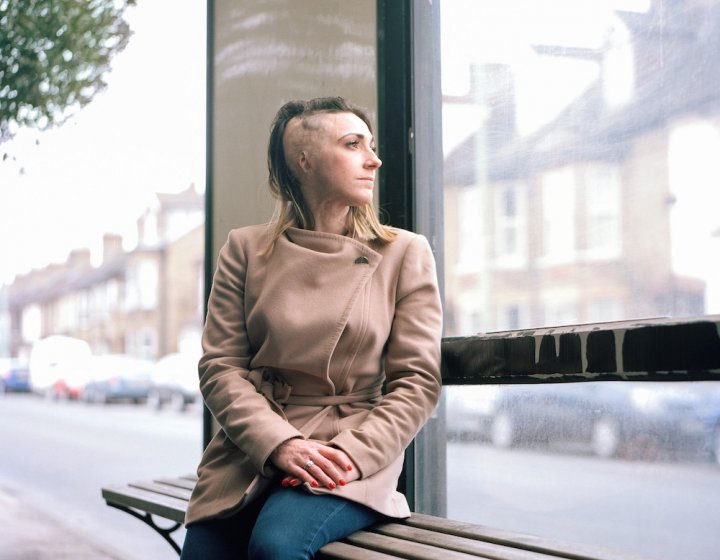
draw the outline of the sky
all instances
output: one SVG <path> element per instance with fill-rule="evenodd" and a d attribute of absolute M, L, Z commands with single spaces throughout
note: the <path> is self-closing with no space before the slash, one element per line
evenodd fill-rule
<path fill-rule="evenodd" d="M 169 0 L 140 1 L 125 12 L 133 33 L 126 49 L 116 57 L 107 76 L 108 87 L 61 126 L 45 132 L 27 129 L 19 131 L 15 138 L 0 147 L 12 157 L 0 164 L 0 283 L 11 283 L 15 276 L 57 262 L 63 262 L 72 249 L 90 248 L 95 259 L 99 258 L 103 232 L 124 234 L 126 249 L 134 243 L 136 219 L 153 200 L 153 192 L 181 192 L 192 184 L 204 191 L 205 171 L 205 115 L 206 3 Z"/>

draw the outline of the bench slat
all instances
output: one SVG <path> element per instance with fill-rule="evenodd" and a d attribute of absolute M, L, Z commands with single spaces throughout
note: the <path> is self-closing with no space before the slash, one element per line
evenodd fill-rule
<path fill-rule="evenodd" d="M 426 515 L 413 513 L 411 517 L 405 520 L 406 525 L 463 537 L 550 555 L 558 558 L 572 560 L 638 560 L 637 556 L 620 553 L 578 543 L 571 543 L 510 531 L 491 528 L 485 526 Z"/>
<path fill-rule="evenodd" d="M 321 548 L 317 555 L 318 560 L 396 560 L 400 557 L 394 555 L 390 555 L 380 552 L 363 548 L 359 548 L 350 544 L 339 541 L 330 543 Z"/>
<path fill-rule="evenodd" d="M 156 482 L 132 482 L 128 486 L 144 490 L 163 496 L 167 496 L 188 502 L 191 495 L 191 491 L 178 487 Z"/>
<path fill-rule="evenodd" d="M 432 545 L 437 547 L 471 554 L 494 560 L 548 560 L 556 557 L 543 554 L 509 547 L 487 542 L 409 526 L 402 523 L 389 523 L 375 526 L 371 529 L 374 532 L 407 540 Z"/>
<path fill-rule="evenodd" d="M 414 560 L 470 560 L 478 556 L 473 555 L 406 540 L 367 531 L 359 531 L 347 537 L 345 541 L 351 544 L 376 551 L 395 554 L 399 557 Z"/>
<path fill-rule="evenodd" d="M 192 491 L 197 483 L 197 479 L 190 479 L 182 477 L 176 478 L 162 478 L 154 479 L 154 482 L 171 486 L 175 486 L 181 488 Z"/>
<path fill-rule="evenodd" d="M 135 508 L 142 511 L 145 511 L 153 515 L 157 515 L 176 522 L 183 523 L 188 502 L 186 501 L 127 486 L 106 487 L 102 489 L 102 495 L 108 504 L 119 506 Z"/>

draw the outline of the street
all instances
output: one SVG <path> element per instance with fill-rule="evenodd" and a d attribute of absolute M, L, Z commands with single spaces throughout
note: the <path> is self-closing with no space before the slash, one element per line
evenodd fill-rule
<path fill-rule="evenodd" d="M 709 463 L 652 463 L 598 459 L 588 456 L 540 453 L 527 450 L 498 450 L 480 443 L 451 443 L 448 447 L 448 517 L 501 528 L 589 544 L 593 543 L 659 560 L 715 560 L 720 544 L 720 466 Z M 154 531 L 129 515 L 106 506 L 100 495 L 101 485 L 194 471 L 200 455 L 202 420 L 198 410 L 179 413 L 168 411 L 155 412 L 139 405 L 89 405 L 78 402 L 51 402 L 29 395 L 9 395 L 0 400 L 0 510 L 3 496 L 25 502 L 38 513 L 27 521 L 39 525 L 57 523 L 96 545 L 98 560 L 176 559 L 175 553 Z M 0 522 L 0 559 L 16 559 L 17 535 L 7 534 L 8 528 Z M 22 557 L 39 559 L 65 557 L 53 554 Z"/>
<path fill-rule="evenodd" d="M 200 412 L 192 411 L 180 414 L 169 411 L 154 412 L 143 406 L 121 404 L 96 407 L 79 402 L 52 402 L 30 395 L 9 395 L 0 399 L 0 489 L 29 504 L 47 517 L 48 522 L 55 518 L 85 538 L 98 543 L 98 550 L 107 550 L 107 556 L 98 556 L 98 560 L 109 558 L 126 560 L 177 559 L 177 555 L 163 539 L 143 523 L 127 514 L 106 506 L 100 492 L 103 485 L 159 476 L 194 472 L 202 449 L 202 421 Z M 0 525 L 0 559 L 12 558 L 12 550 L 4 550 L 14 535 L 4 535 L 5 526 Z"/>
<path fill-rule="evenodd" d="M 589 455 L 551 454 L 527 450 L 499 450 L 487 445 L 451 442 L 448 446 L 448 517 L 504 529 L 598 546 L 655 560 L 717 560 L 720 547 L 720 465 L 708 462 L 672 463 L 598 459 Z"/>

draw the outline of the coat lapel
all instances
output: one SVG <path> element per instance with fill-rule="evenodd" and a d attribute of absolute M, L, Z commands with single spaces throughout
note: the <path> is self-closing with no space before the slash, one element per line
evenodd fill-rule
<path fill-rule="evenodd" d="M 256 366 L 265 363 L 265 359 L 272 357 L 271 362 L 285 364 L 288 369 L 307 371 L 307 365 L 312 364 L 311 372 L 327 378 L 330 361 L 353 308 L 363 301 L 362 296 L 383 256 L 362 243 L 342 236 L 296 229 L 291 229 L 286 237 L 281 237 L 267 263 L 265 275 L 257 280 L 263 286 L 247 291 L 259 293 L 248 312 L 249 332 L 265 333 L 274 340 L 252 340 L 254 346 L 259 349 L 253 361 Z M 323 338 L 312 339 L 314 331 Z M 273 356 L 264 356 L 265 352 L 272 352 Z M 296 336 L 300 332 L 309 336 Z M 273 329 L 268 329 L 266 325 L 273 325 Z M 334 325 L 331 331 L 328 324 Z"/>

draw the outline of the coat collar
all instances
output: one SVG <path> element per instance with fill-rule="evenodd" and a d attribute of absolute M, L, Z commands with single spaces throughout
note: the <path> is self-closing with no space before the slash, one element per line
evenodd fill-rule
<path fill-rule="evenodd" d="M 338 257 L 346 256 L 355 264 L 365 264 L 374 269 L 382 259 L 382 255 L 361 241 L 345 236 L 290 227 L 286 230 L 285 236 L 280 238 L 279 242 L 288 242 L 300 248 L 322 255 Z"/>

